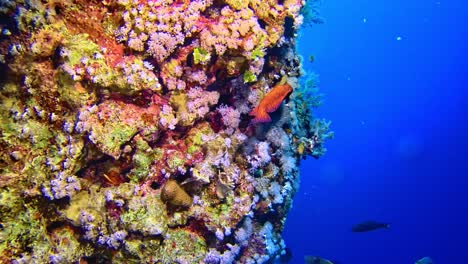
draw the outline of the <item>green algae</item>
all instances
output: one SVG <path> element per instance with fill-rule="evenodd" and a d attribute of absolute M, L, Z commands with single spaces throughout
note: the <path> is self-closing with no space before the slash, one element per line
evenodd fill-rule
<path fill-rule="evenodd" d="M 132 159 L 134 166 L 134 167 L 131 171 L 127 176 L 128 177 L 134 182 L 141 182 L 144 178 L 145 180 L 150 172 L 151 164 L 152 164 L 154 160 L 154 156 L 139 149 L 138 149 L 134 155 L 133 155 Z"/>
<path fill-rule="evenodd" d="M 41 212 L 32 204 L 27 202 L 21 198 L 21 194 L 13 190 L 3 189 L 0 195 L 0 212 L 2 216 L 1 222 L 3 226 L 0 230 L 0 251 L 3 255 L 7 255 L 11 254 L 15 255 L 21 253 L 23 248 L 28 247 L 33 248 L 37 258 L 45 260 L 50 249 L 50 245 L 48 245 L 48 241 L 45 221 L 42 217 Z M 17 203 L 22 203 L 21 207 L 17 207 Z"/>
<path fill-rule="evenodd" d="M 257 81 L 257 76 L 253 73 L 252 72 L 247 70 L 248 71 L 245 71 L 243 76 L 244 82 L 245 83 L 251 83 Z"/>
<path fill-rule="evenodd" d="M 96 190 L 91 190 L 90 192 L 86 191 L 82 191 L 78 193 L 71 199 L 70 204 L 63 212 L 64 216 L 69 220 L 76 226 L 80 226 L 80 217 L 83 210 L 85 210 L 88 212 L 92 212 L 96 219 L 96 222 L 102 222 L 105 218 L 103 214 L 105 203 L 105 199 L 104 195 Z"/>
<path fill-rule="evenodd" d="M 193 52 L 194 62 L 196 64 L 206 64 L 211 58 L 211 56 L 209 52 L 204 49 L 200 47 L 196 47 Z"/>
<path fill-rule="evenodd" d="M 154 261 L 157 257 L 156 252 L 158 252 L 162 242 L 162 238 L 156 237 L 149 237 L 142 239 L 128 239 L 126 242 L 124 247 L 125 251 L 121 256 L 117 256 L 115 260 L 119 263 L 131 263 L 138 264 L 143 262 L 146 263 L 150 263 Z"/>
<path fill-rule="evenodd" d="M 144 234 L 146 236 L 151 236 L 165 234 L 167 231 L 167 217 L 164 203 L 160 199 L 159 197 L 153 195 L 149 195 L 145 197 L 133 197 L 128 202 L 128 210 L 121 215 L 120 219 L 127 230 Z"/>
<path fill-rule="evenodd" d="M 92 132 L 94 136 L 92 139 L 93 142 L 98 145 L 103 152 L 117 159 L 120 155 L 120 150 L 122 145 L 127 142 L 137 133 L 138 129 L 137 127 L 127 125 L 127 124 L 119 122 L 109 122 L 101 127 L 93 127 Z"/>
<path fill-rule="evenodd" d="M 207 251 L 206 244 L 203 238 L 196 234 L 183 229 L 174 229 L 169 231 L 159 251 L 163 263 L 176 263 L 184 260 L 190 263 L 201 263 Z"/>
<path fill-rule="evenodd" d="M 134 183 L 139 183 L 149 178 L 153 172 L 151 171 L 152 167 L 156 162 L 161 161 L 164 156 L 164 150 L 161 148 L 150 148 L 147 142 L 139 138 L 137 140 L 136 149 L 132 157 L 133 168 L 131 170 L 126 176 Z"/>
<path fill-rule="evenodd" d="M 185 164 L 186 160 L 185 155 L 182 153 L 178 151 L 174 151 L 176 152 L 171 153 L 170 157 L 166 160 L 168 166 L 171 170 L 175 170 L 180 167 L 181 167 Z"/>

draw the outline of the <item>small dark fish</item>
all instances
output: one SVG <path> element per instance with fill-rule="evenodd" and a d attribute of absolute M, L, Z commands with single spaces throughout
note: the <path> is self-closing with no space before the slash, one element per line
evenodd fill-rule
<path fill-rule="evenodd" d="M 429 257 L 425 257 L 421 259 L 414 263 L 417 264 L 432 264 L 434 263 L 432 259 Z"/>
<path fill-rule="evenodd" d="M 310 55 L 309 58 L 309 60 L 312 64 L 315 60 L 315 59 L 314 55 Z"/>
<path fill-rule="evenodd" d="M 375 230 L 380 229 L 386 229 L 390 228 L 390 223 L 385 223 L 373 221 L 366 221 L 353 226 L 352 229 L 353 232 L 366 232 Z"/>
<path fill-rule="evenodd" d="M 329 260 L 316 256 L 305 256 L 304 259 L 305 263 L 308 264 L 334 264 L 334 262 L 332 262 Z"/>

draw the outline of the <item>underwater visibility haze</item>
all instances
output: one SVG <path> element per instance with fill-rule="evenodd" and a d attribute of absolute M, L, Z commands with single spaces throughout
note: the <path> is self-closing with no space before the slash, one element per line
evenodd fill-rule
<path fill-rule="evenodd" d="M 303 57 L 305 71 L 318 73 L 324 100 L 317 113 L 331 120 L 335 138 L 327 143 L 327 154 L 318 160 L 308 158 L 301 166 L 301 185 L 288 218 L 284 234 L 286 245 L 291 249 L 293 257 L 290 263 L 303 263 L 306 255 L 319 256 L 342 263 L 377 264 L 413 263 L 428 256 L 436 263 L 468 263 L 468 255 L 465 244 L 468 236 L 467 153 L 468 111 L 467 105 L 468 93 L 467 26 L 468 4 L 464 1 L 371 1 L 321 1 L 320 12 L 326 23 L 301 29 L 297 50 Z M 352 233 L 353 225 L 370 220 L 391 223 L 390 228 L 363 233 Z"/>

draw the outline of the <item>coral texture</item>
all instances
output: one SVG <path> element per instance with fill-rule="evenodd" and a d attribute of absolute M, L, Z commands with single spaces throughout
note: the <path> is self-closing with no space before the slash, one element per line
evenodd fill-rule
<path fill-rule="evenodd" d="M 164 185 L 161 191 L 161 199 L 166 202 L 177 207 L 185 207 L 187 208 L 191 206 L 193 201 L 193 198 L 184 191 L 175 180 L 168 180 Z"/>
<path fill-rule="evenodd" d="M 300 13 L 306 3 L 298 0 L 225 0 L 126 0 L 98 1 L 68 0 L 62 1 L 0 0 L 0 200 L 0 263 L 259 263 L 272 262 L 286 251 L 281 235 L 293 197 L 298 188 L 300 161 L 310 155 L 317 158 L 325 153 L 324 142 L 333 136 L 328 122 L 312 118 L 312 108 L 319 105 L 319 96 L 310 92 L 316 89 L 316 78 L 304 83 L 301 61 L 295 50 L 295 36 L 304 18 Z M 259 123 L 250 113 L 257 113 L 260 108 L 268 118 Z M 316 15 L 315 9 L 308 7 L 308 13 Z"/>

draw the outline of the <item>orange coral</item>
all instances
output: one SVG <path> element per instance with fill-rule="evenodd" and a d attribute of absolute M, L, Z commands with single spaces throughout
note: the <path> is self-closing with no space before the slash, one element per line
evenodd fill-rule
<path fill-rule="evenodd" d="M 278 109 L 282 102 L 292 91 L 292 86 L 286 83 L 287 84 L 283 84 L 277 85 L 262 99 L 260 103 L 255 109 L 250 112 L 250 115 L 256 117 L 251 121 L 254 123 L 267 122 L 271 122 L 271 117 L 267 114 L 273 112 Z"/>

